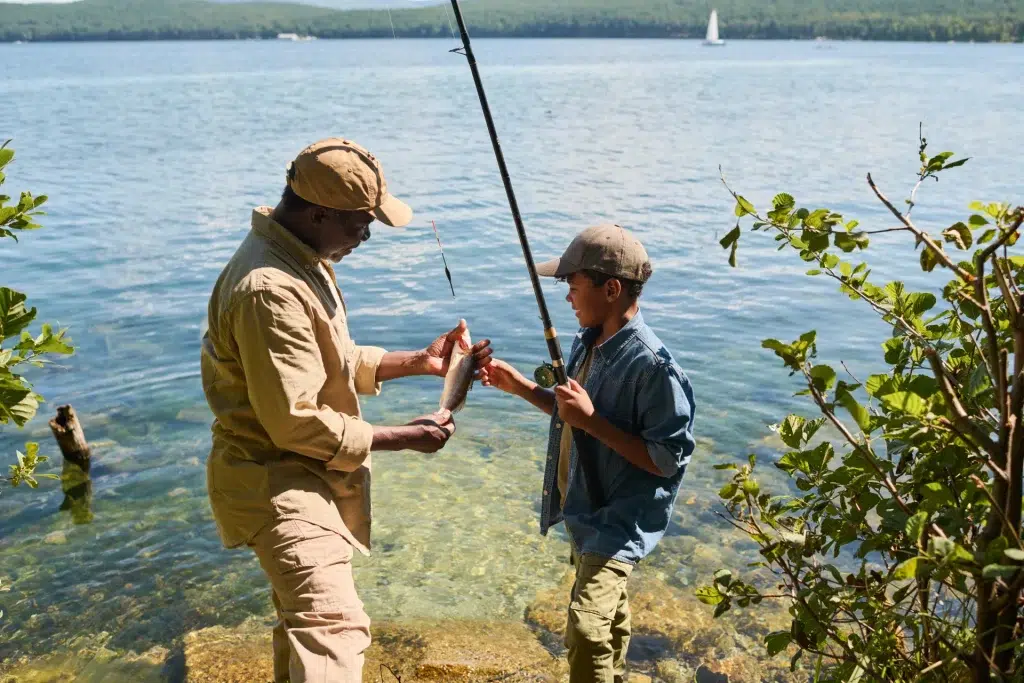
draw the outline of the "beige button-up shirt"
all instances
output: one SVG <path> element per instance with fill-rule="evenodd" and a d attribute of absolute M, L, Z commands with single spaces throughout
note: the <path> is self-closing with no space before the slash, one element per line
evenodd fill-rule
<path fill-rule="evenodd" d="M 379 394 L 376 372 L 385 350 L 355 345 L 348 333 L 345 305 L 332 268 L 306 245 L 269 217 L 270 209 L 262 206 L 253 212 L 252 229 L 220 275 L 208 304 L 208 331 L 203 339 L 201 364 L 204 391 L 214 416 L 212 449 L 207 464 L 207 485 L 214 515 L 223 543 L 230 548 L 247 543 L 270 520 L 291 518 L 311 522 L 341 534 L 362 552 L 369 553 L 371 514 L 370 491 L 370 453 L 373 430 L 362 418 L 357 394 Z"/>

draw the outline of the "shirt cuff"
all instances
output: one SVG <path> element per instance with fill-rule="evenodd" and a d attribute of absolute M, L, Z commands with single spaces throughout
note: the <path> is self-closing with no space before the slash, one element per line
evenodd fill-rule
<path fill-rule="evenodd" d="M 357 470 L 370 455 L 374 432 L 372 425 L 358 418 L 338 413 L 344 423 L 344 431 L 340 445 L 334 456 L 325 464 L 328 470 L 351 472 Z"/>
<path fill-rule="evenodd" d="M 382 385 L 376 378 L 378 369 L 386 352 L 383 348 L 368 346 L 356 346 L 356 364 L 354 382 L 357 394 L 377 396 L 381 393 Z"/>
<path fill-rule="evenodd" d="M 662 477 L 669 478 L 674 476 L 680 470 L 680 463 L 676 453 L 670 448 L 660 443 L 648 441 L 646 445 L 648 453 L 652 461 L 660 472 Z"/>

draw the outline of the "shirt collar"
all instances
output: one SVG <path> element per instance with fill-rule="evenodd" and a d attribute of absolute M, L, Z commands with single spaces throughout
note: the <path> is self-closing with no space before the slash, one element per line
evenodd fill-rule
<path fill-rule="evenodd" d="M 628 321 L 626 325 L 599 346 L 595 350 L 608 362 L 613 361 L 637 332 L 644 323 L 640 310 Z M 586 347 L 590 347 L 600 334 L 600 328 L 585 328 L 582 333 L 582 341 Z"/>
<path fill-rule="evenodd" d="M 314 267 L 322 262 L 320 256 L 310 247 L 276 221 L 271 218 L 272 209 L 264 205 L 253 210 L 251 223 L 253 231 L 272 242 L 304 267 Z"/>

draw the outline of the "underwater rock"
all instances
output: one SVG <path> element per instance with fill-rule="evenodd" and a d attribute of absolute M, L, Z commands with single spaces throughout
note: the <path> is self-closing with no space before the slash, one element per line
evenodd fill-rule
<path fill-rule="evenodd" d="M 107 634 L 99 634 L 100 643 L 93 643 L 71 652 L 58 655 L 48 655 L 35 659 L 24 659 L 0 677 L 0 683 L 94 683 L 112 683 L 116 681 L 130 681 L 134 683 L 167 683 L 163 673 L 164 664 L 169 654 L 166 648 L 156 646 L 141 654 L 131 653 L 121 655 L 105 647 L 102 642 Z M 73 650 L 74 643 L 69 643 Z"/>
<path fill-rule="evenodd" d="M 209 408 L 206 403 L 202 403 L 183 408 L 177 413 L 175 419 L 180 422 L 208 425 L 213 421 L 213 416 Z"/>
<path fill-rule="evenodd" d="M 43 541 L 48 544 L 59 545 L 66 544 L 68 540 L 64 531 L 54 531 L 44 537 Z"/>
<path fill-rule="evenodd" d="M 446 622 L 376 623 L 371 626 L 373 642 L 365 654 L 364 681 L 393 681 L 399 675 L 403 683 L 444 682 L 449 683 L 471 682 L 498 678 L 507 683 L 558 682 L 566 666 L 547 652 L 525 624 L 513 622 L 448 621 Z M 246 683 L 272 679 L 271 624 L 262 619 L 250 619 L 240 626 L 232 628 L 217 626 L 189 633 L 184 640 L 185 683 Z"/>

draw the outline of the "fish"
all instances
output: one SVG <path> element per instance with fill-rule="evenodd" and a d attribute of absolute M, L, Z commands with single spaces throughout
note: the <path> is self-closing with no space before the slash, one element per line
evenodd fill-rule
<path fill-rule="evenodd" d="M 465 343 L 465 349 L 458 341 L 454 346 L 449 357 L 449 367 L 445 377 L 439 405 L 440 410 L 447 410 L 454 414 L 464 407 L 468 393 L 473 385 L 476 366 L 476 361 L 470 352 L 471 342 L 468 330 L 461 337 Z"/>

